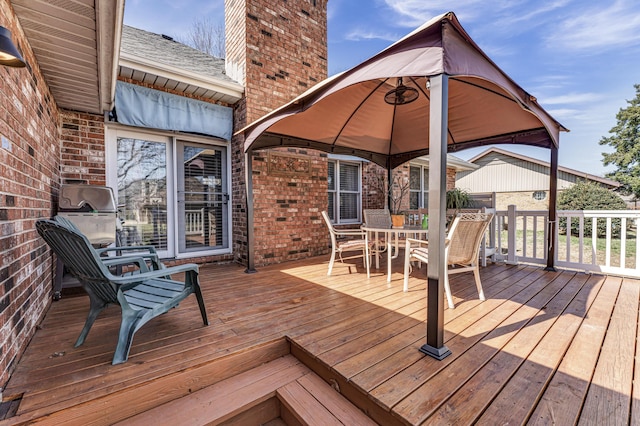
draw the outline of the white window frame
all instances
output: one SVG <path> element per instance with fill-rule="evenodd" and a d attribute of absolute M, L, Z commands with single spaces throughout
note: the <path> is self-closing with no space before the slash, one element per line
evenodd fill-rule
<path fill-rule="evenodd" d="M 106 184 L 114 189 L 114 194 L 118 186 L 117 175 L 117 141 L 119 137 L 144 139 L 156 142 L 166 143 L 168 147 L 167 152 L 167 222 L 173 231 L 168 233 L 167 240 L 168 249 L 166 254 L 167 258 L 184 259 L 205 256 L 228 254 L 232 253 L 233 248 L 232 217 L 232 207 L 233 203 L 231 181 L 231 149 L 230 142 L 217 139 L 191 135 L 179 132 L 164 132 L 132 127 L 114 123 L 106 123 L 105 128 L 105 172 Z M 221 147 L 226 147 L 227 176 L 229 200 L 227 204 L 228 226 L 227 224 L 228 246 L 224 248 L 183 253 L 178 253 L 178 229 L 177 222 L 178 208 L 175 196 L 178 184 L 176 157 L 177 140 Z"/>
<path fill-rule="evenodd" d="M 362 171 L 363 170 L 361 161 L 346 160 L 339 158 L 329 158 L 328 162 L 335 164 L 335 189 L 332 190 L 327 186 L 328 195 L 333 194 L 334 202 L 333 223 L 338 224 L 357 224 L 362 223 Z M 356 166 L 358 169 L 358 178 L 357 191 L 340 191 L 340 165 L 347 165 Z M 357 213 L 355 219 L 342 219 L 340 216 L 340 210 L 339 205 L 341 193 L 357 194 Z"/>
<path fill-rule="evenodd" d="M 425 164 L 419 163 L 410 163 L 410 168 L 415 167 L 420 168 L 420 190 L 415 190 L 410 188 L 410 194 L 415 193 L 419 193 L 418 204 L 417 208 L 425 208 L 426 206 L 425 201 L 428 201 L 428 187 L 426 188 L 424 187 L 425 175 L 426 174 L 428 180 L 429 167 Z"/>

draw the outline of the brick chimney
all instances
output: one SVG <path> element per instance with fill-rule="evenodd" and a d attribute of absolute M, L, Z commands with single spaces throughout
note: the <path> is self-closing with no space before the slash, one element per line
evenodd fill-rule
<path fill-rule="evenodd" d="M 237 130 L 286 103 L 327 77 L 327 0 L 225 0 L 226 54 L 226 74 L 245 85 L 245 98 L 235 106 L 234 125 Z M 275 263 L 319 254 L 327 251 L 327 232 L 321 221 L 320 212 L 327 207 L 327 168 L 326 155 L 315 151 L 297 149 L 259 150 L 253 156 L 255 255 L 256 265 Z M 246 212 L 243 137 L 235 137 L 232 141 L 234 248 L 236 260 L 246 264 Z M 296 162 L 295 172 L 286 168 Z"/>

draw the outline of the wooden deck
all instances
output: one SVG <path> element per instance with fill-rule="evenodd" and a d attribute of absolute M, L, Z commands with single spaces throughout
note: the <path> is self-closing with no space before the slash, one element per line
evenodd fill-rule
<path fill-rule="evenodd" d="M 4 400 L 13 399 L 17 412 L 0 425 L 27 423 L 36 420 L 51 424 L 111 424 L 175 401 L 286 355 L 294 357 L 380 424 L 456 424 L 640 424 L 640 364 L 633 361 L 640 353 L 638 330 L 640 280 L 563 271 L 551 272 L 528 266 L 489 265 L 481 271 L 487 302 L 478 301 L 471 273 L 454 276 L 451 283 L 456 309 L 445 311 L 445 342 L 453 354 L 439 362 L 417 351 L 425 343 L 426 297 L 424 268 L 412 274 L 409 293 L 402 293 L 401 261 L 396 263 L 392 283 L 387 284 L 385 265 L 368 280 L 360 265 L 336 264 L 333 276 L 327 277 L 327 256 L 261 268 L 256 274 L 246 274 L 240 265 L 202 266 L 201 281 L 211 326 L 203 327 L 194 297 L 186 300 L 178 308 L 148 323 L 136 334 L 128 363 L 112 366 L 110 362 L 117 339 L 119 308 L 109 308 L 99 317 L 82 348 L 72 348 L 89 307 L 86 296 L 66 297 L 54 303 L 3 392 Z M 250 424 L 246 417 L 238 417 L 239 424 Z M 159 416 L 154 422 L 161 425 L 167 421 Z"/>

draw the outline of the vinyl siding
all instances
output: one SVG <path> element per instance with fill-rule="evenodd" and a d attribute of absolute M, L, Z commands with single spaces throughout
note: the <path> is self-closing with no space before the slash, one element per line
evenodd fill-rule
<path fill-rule="evenodd" d="M 455 186 L 473 193 L 482 192 L 512 192 L 548 190 L 549 186 L 549 167 L 533 163 L 520 159 L 497 153 L 492 153 L 474 162 L 481 167 L 473 171 L 458 172 Z M 577 175 L 559 171 L 558 176 L 558 189 L 561 190 L 570 187 L 583 177 Z"/>

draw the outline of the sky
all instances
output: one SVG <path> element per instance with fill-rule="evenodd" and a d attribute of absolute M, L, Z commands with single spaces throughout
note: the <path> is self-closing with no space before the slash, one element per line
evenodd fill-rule
<path fill-rule="evenodd" d="M 613 166 L 604 167 L 601 152 L 611 152 L 611 147 L 598 145 L 600 140 L 611 135 L 610 130 L 617 124 L 616 115 L 636 94 L 634 84 L 640 84 L 640 1 L 634 0 L 328 0 L 328 70 L 330 75 L 349 69 L 387 47 L 433 17 L 452 10 L 462 25 L 479 47 L 508 75 L 519 85 L 536 98 L 542 107 L 571 132 L 560 134 L 559 165 L 600 176 L 614 170 Z M 224 25 L 224 0 L 125 0 L 124 24 L 184 40 L 195 20 L 205 18 L 216 24 Z M 512 145 L 502 148 L 547 161 L 551 160 L 549 150 Z M 483 151 L 486 147 L 456 152 L 456 156 L 467 160 Z"/>

